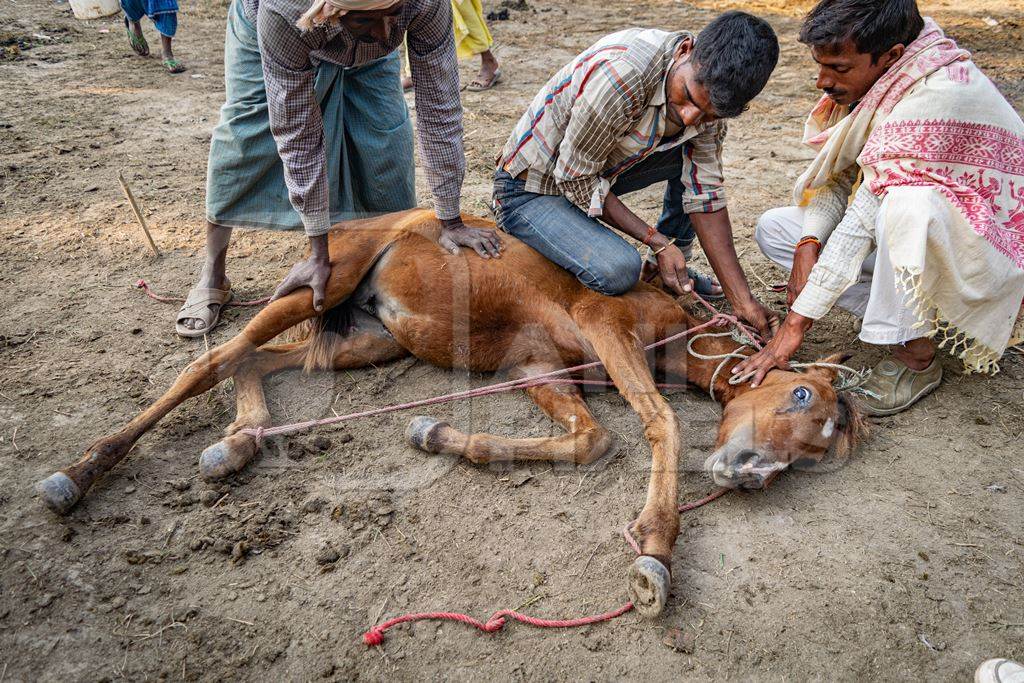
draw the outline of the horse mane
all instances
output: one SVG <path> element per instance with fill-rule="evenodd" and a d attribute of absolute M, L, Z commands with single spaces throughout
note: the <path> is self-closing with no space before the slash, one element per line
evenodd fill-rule
<path fill-rule="evenodd" d="M 836 457 L 844 460 L 852 455 L 858 446 L 862 443 L 869 433 L 869 424 L 856 399 L 850 391 L 837 391 L 838 417 L 836 426 L 839 431 L 835 443 L 835 453 Z"/>

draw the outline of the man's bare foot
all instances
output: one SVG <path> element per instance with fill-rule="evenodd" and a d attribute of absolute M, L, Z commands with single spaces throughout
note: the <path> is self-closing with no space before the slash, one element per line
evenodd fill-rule
<path fill-rule="evenodd" d="M 230 283 L 223 271 L 211 274 L 209 264 L 203 270 L 197 282 L 190 293 L 195 290 L 219 290 L 224 291 L 230 289 Z M 202 332 L 208 328 L 208 321 L 202 318 L 185 317 L 177 320 L 178 325 L 188 331 Z M 219 308 L 223 305 L 215 302 L 210 303 L 200 314 L 205 315 L 211 320 L 216 322 L 219 318 Z M 217 311 L 212 308 L 218 306 Z"/>
<path fill-rule="evenodd" d="M 225 290 L 231 285 L 226 276 L 226 253 L 229 245 L 232 232 L 231 228 L 226 227 L 207 222 L 206 231 L 206 257 L 198 279 L 193 289 L 208 289 Z M 180 318 L 178 324 L 187 330 L 199 331 L 206 328 L 206 322 L 198 318 Z"/>

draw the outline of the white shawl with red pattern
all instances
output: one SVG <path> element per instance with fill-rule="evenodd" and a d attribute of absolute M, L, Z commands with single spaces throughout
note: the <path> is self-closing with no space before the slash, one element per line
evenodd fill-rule
<path fill-rule="evenodd" d="M 1007 345 L 1024 339 L 1024 204 L 1024 122 L 963 51 L 928 18 L 925 28 L 900 59 L 880 78 L 852 112 L 823 97 L 806 122 L 804 141 L 819 153 L 795 187 L 795 200 L 802 205 L 820 188 L 857 162 L 863 171 L 863 181 L 882 202 L 881 210 L 891 261 L 916 310 L 934 324 L 942 346 L 948 342 L 970 371 L 995 372 Z"/>

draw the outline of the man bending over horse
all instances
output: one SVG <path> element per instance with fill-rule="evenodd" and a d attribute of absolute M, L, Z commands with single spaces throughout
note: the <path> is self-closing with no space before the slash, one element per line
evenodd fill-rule
<path fill-rule="evenodd" d="M 177 316 L 176 331 L 183 337 L 205 336 L 217 323 L 222 306 L 232 297 L 224 263 L 233 228 L 306 231 L 311 255 L 295 265 L 275 293 L 275 298 L 303 286 L 311 286 L 318 311 L 330 272 L 326 234 L 337 221 L 412 208 L 415 204 L 412 126 L 399 80 L 399 46 L 407 39 L 416 100 L 420 148 L 438 219 L 444 224 L 438 241 L 451 252 L 468 245 L 485 258 L 499 255 L 501 243 L 492 231 L 466 227 L 460 217 L 460 199 L 465 167 L 462 116 L 451 4 L 448 0 L 312 0 L 233 0 L 228 12 L 225 57 L 226 100 L 212 138 L 208 164 L 206 253 L 199 279 Z"/>
<path fill-rule="evenodd" d="M 962 359 L 968 371 L 994 372 L 1007 345 L 1022 336 L 1024 320 L 1018 319 L 1024 288 L 1024 126 L 1019 116 L 970 59 L 931 19 L 922 19 L 914 0 L 822 0 L 805 19 L 800 36 L 819 65 L 817 87 L 826 93 L 807 119 L 804 141 L 819 153 L 798 181 L 793 195 L 797 206 L 768 211 L 759 222 L 755 238 L 768 258 L 791 270 L 789 285 L 790 312 L 778 336 L 759 353 L 733 371 L 752 375 L 755 386 L 772 367 L 786 368 L 808 328 L 837 304 L 864 318 L 859 338 L 869 344 L 892 345 L 892 354 L 877 364 L 864 387 L 866 412 L 887 416 L 905 409 L 940 384 L 943 371 L 936 357 L 935 335 Z"/>
<path fill-rule="evenodd" d="M 509 138 L 499 158 L 493 192 L 497 225 L 572 273 L 587 287 L 612 296 L 631 290 L 641 275 L 642 259 L 638 251 L 599 220 L 646 244 L 655 256 L 664 284 L 682 294 L 694 285 L 686 263 L 696 232 L 723 289 L 702 275 L 696 283 L 698 294 L 726 294 L 737 313 L 767 335 L 778 319 L 753 297 L 734 249 L 724 190 L 721 155 L 727 118 L 738 116 L 763 88 L 775 66 L 779 51 L 777 38 L 767 22 L 742 12 L 729 12 L 716 18 L 697 36 L 651 29 L 630 29 L 606 36 L 562 68 L 539 92 Z M 650 226 L 622 203 L 619 196 L 667 180 L 662 215 L 656 227 Z"/>

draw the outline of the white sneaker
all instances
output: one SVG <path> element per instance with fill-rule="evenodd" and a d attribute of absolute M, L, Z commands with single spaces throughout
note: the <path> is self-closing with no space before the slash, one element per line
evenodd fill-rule
<path fill-rule="evenodd" d="M 985 661 L 977 669 L 974 677 L 975 683 L 1024 683 L 1024 666 L 1008 659 L 997 658 Z"/>

